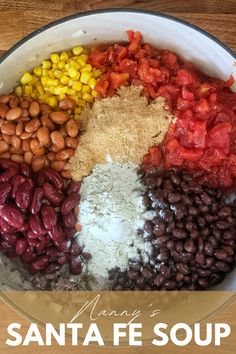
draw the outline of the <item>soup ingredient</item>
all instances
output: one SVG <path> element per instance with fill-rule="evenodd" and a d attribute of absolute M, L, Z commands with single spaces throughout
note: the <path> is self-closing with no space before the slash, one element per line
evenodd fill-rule
<path fill-rule="evenodd" d="M 131 162 L 138 164 L 141 162 L 143 156 L 147 151 L 149 146 L 161 142 L 169 126 L 172 116 L 164 107 L 164 99 L 160 98 L 149 105 L 146 98 L 140 96 L 140 88 L 136 87 L 123 87 L 119 91 L 117 96 L 112 97 L 95 101 L 93 107 L 85 110 L 81 118 L 81 123 L 82 127 L 85 131 L 80 138 L 80 143 L 75 155 L 70 161 L 68 167 L 74 179 L 79 180 L 90 173 L 95 164 L 105 162 L 106 156 L 110 156 L 114 162 L 122 163 Z"/>
<path fill-rule="evenodd" d="M 112 162 L 108 162 L 105 164 L 99 164 L 95 166 L 91 175 L 83 179 L 80 192 L 81 196 L 79 217 L 79 221 L 82 225 L 82 230 L 78 235 L 78 242 L 84 247 L 84 251 L 92 253 L 92 258 L 87 264 L 88 275 L 92 278 L 90 282 L 91 286 L 99 289 L 107 286 L 108 270 L 117 266 L 121 269 L 127 268 L 129 259 L 141 260 L 145 263 L 148 262 L 150 250 L 150 244 L 137 234 L 137 229 L 143 226 L 145 219 L 150 218 L 149 213 L 145 213 L 145 209 L 142 200 L 141 194 L 143 187 L 138 180 L 135 165 L 130 163 L 120 164 L 116 164 Z"/>
<path fill-rule="evenodd" d="M 54 108 L 58 107 L 63 110 L 73 112 L 75 118 L 79 117 L 81 109 L 87 103 L 91 103 L 97 94 L 94 88 L 97 82 L 98 77 L 101 75 L 101 71 L 93 68 L 90 64 L 87 63 L 88 57 L 83 47 L 78 46 L 69 51 L 64 51 L 60 53 L 52 53 L 49 59 L 43 60 L 41 64 L 33 69 L 32 72 L 25 71 L 20 80 L 20 85 L 16 87 L 15 92 L 18 97 L 23 95 L 32 97 L 34 99 L 39 99 L 46 103 L 50 106 Z"/>
<path fill-rule="evenodd" d="M 116 270 L 109 274 L 115 283 L 114 289 L 119 290 L 126 289 L 126 284 L 131 284 L 131 289 L 184 290 L 200 290 L 221 282 L 228 272 L 232 270 L 235 264 L 236 248 L 236 209 L 225 203 L 223 193 L 219 190 L 199 185 L 187 171 L 181 170 L 173 170 L 165 171 L 158 169 L 153 169 L 148 172 L 142 171 L 141 180 L 147 188 L 143 198 L 148 211 L 153 211 L 155 215 L 152 220 L 147 221 L 143 229 L 143 236 L 152 242 L 153 250 L 149 264 L 144 267 L 142 263 L 130 264 L 129 270 L 121 274 Z"/>
<path fill-rule="evenodd" d="M 70 182 L 62 178 L 60 174 L 51 168 L 43 169 L 39 174 L 35 174 L 26 163 L 20 164 L 4 159 L 0 159 L 0 207 L 1 211 L 0 216 L 0 250 L 9 258 L 20 257 L 21 261 L 28 266 L 29 274 L 35 274 L 39 272 L 46 274 L 54 273 L 66 264 L 69 268 L 72 274 L 80 274 L 83 265 L 76 259 L 74 254 L 75 242 L 73 239 L 76 231 L 75 226 L 76 220 L 74 208 L 79 202 L 80 197 L 79 192 L 80 185 L 73 181 Z"/>
<path fill-rule="evenodd" d="M 65 168 L 66 162 L 73 154 L 78 143 L 77 138 L 79 131 L 78 122 L 72 119 L 68 113 L 63 111 L 53 111 L 49 106 L 38 101 L 34 101 L 28 97 L 18 97 L 14 95 L 5 95 L 0 97 L 4 97 L 4 104 L 0 102 L 0 158 L 6 158 L 20 163 L 25 162 L 31 165 L 35 173 L 45 167 L 51 166 L 55 169 L 63 174 Z M 69 139 L 74 138 L 72 145 Z M 1 110 L 1 105 L 5 108 Z"/>
<path fill-rule="evenodd" d="M 163 146 L 164 156 L 163 164 L 165 168 L 176 167 L 182 167 L 192 171 L 205 171 L 205 176 L 198 180 L 214 187 L 231 187 L 236 176 L 236 142 L 235 138 L 236 106 L 236 93 L 231 92 L 230 87 L 234 82 L 233 74 L 226 83 L 221 80 L 212 78 L 202 73 L 190 62 L 185 62 L 175 53 L 167 49 L 159 49 L 142 42 L 141 32 L 127 31 L 129 43 L 125 45 L 116 44 L 112 46 L 108 46 L 105 50 L 98 47 L 89 53 L 89 61 L 91 65 L 100 69 L 104 72 L 96 85 L 97 92 L 103 97 L 114 95 L 119 85 L 138 85 L 143 87 L 143 94 L 150 99 L 155 99 L 160 96 L 165 98 L 170 110 L 176 118 L 176 124 L 171 125 Z M 155 165 L 159 158 L 160 151 L 153 149 L 144 161 L 152 165 L 150 159 L 155 160 Z"/>

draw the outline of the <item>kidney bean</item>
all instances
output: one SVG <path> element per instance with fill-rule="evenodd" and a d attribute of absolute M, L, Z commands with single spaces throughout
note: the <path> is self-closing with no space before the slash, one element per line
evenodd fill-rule
<path fill-rule="evenodd" d="M 43 189 L 39 187 L 36 187 L 33 192 L 32 200 L 30 206 L 29 205 L 29 210 L 31 214 L 36 215 L 38 214 L 41 208 L 42 203 L 43 199 Z"/>
<path fill-rule="evenodd" d="M 8 182 L 11 178 L 17 174 L 19 170 L 18 167 L 19 166 L 12 166 L 10 167 L 4 172 L 0 175 L 0 182 Z"/>
<path fill-rule="evenodd" d="M 50 183 L 46 182 L 43 186 L 44 196 L 52 205 L 56 206 L 60 206 L 61 203 L 63 198 L 63 194 L 62 196 Z"/>
<path fill-rule="evenodd" d="M 35 234 L 39 237 L 39 236 L 44 235 L 48 232 L 47 231 L 43 226 L 43 224 L 39 216 L 40 215 L 30 215 L 29 220 L 29 224 L 32 231 Z"/>
<path fill-rule="evenodd" d="M 77 219 L 75 214 L 74 211 L 70 211 L 68 214 L 64 215 L 63 216 L 63 223 L 66 228 L 71 228 L 75 227 L 75 226 Z"/>
<path fill-rule="evenodd" d="M 78 193 L 72 193 L 64 199 L 61 205 L 61 211 L 62 215 L 66 215 L 67 214 L 79 203 L 80 197 Z"/>
<path fill-rule="evenodd" d="M 48 233 L 50 237 L 54 242 L 58 242 L 60 245 L 64 239 L 63 234 L 61 230 L 61 229 L 57 223 L 56 225 L 54 225 L 49 231 L 48 229 Z"/>
<path fill-rule="evenodd" d="M 6 222 L 0 215 L 0 232 L 4 234 L 6 233 L 10 233 L 12 231 L 12 227 L 10 226 L 8 222 Z"/>
<path fill-rule="evenodd" d="M 54 208 L 53 207 L 48 205 L 44 205 L 41 210 L 43 224 L 44 224 L 45 229 L 49 230 L 54 226 L 56 225 L 57 221 L 57 215 Z"/>
<path fill-rule="evenodd" d="M 47 237 L 46 238 L 44 234 L 44 238 L 41 239 L 37 245 L 37 247 L 36 247 L 38 252 L 40 253 L 44 251 L 45 251 L 47 244 L 48 246 L 49 241 Z"/>
<path fill-rule="evenodd" d="M 6 201 L 10 195 L 11 189 L 11 184 L 8 182 L 4 182 L 0 184 L 0 205 L 6 204 L 5 203 Z"/>
<path fill-rule="evenodd" d="M 15 197 L 16 205 L 21 209 L 26 209 L 29 207 L 32 197 L 32 186 L 29 180 L 26 180 L 18 186 Z"/>
<path fill-rule="evenodd" d="M 46 178 L 54 187 L 58 189 L 62 189 L 64 185 L 63 182 L 63 180 L 60 174 L 56 171 L 51 168 L 48 168 L 43 171 L 43 172 L 46 177 Z"/>
<path fill-rule="evenodd" d="M 16 229 L 18 229 L 22 227 L 24 223 L 24 216 L 19 209 L 16 209 L 16 208 L 9 205 L 10 204 L 5 204 L 1 209 L 1 216 L 5 221 L 9 223 L 9 225 L 15 228 Z"/>
<path fill-rule="evenodd" d="M 31 263 L 32 268 L 35 270 L 39 271 L 45 269 L 46 265 L 47 266 L 49 262 L 49 257 L 47 256 L 42 256 L 40 257 L 35 261 Z"/>
<path fill-rule="evenodd" d="M 43 273 L 46 274 L 52 274 L 57 272 L 61 267 L 61 265 L 59 264 L 51 263 L 53 264 L 49 264 L 44 270 L 43 268 Z"/>
<path fill-rule="evenodd" d="M 16 244 L 15 249 L 17 255 L 19 256 L 23 255 L 26 251 L 28 246 L 27 241 L 24 239 L 19 239 Z"/>
<path fill-rule="evenodd" d="M 79 261 L 77 257 L 71 257 L 70 264 L 70 270 L 72 274 L 77 275 L 81 274 L 82 270 L 82 265 L 80 261 Z"/>

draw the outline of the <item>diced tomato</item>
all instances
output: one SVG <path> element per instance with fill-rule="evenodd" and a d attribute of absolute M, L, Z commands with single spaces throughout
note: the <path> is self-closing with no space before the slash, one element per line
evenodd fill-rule
<path fill-rule="evenodd" d="M 116 89 L 118 88 L 126 83 L 129 77 L 129 74 L 125 73 L 121 73 L 111 72 L 110 77 L 110 84 L 112 89 Z"/>
<path fill-rule="evenodd" d="M 229 167 L 230 170 L 233 177 L 236 177 L 236 154 L 230 154 L 228 163 Z"/>
<path fill-rule="evenodd" d="M 166 144 L 165 149 L 165 167 L 168 168 L 172 167 L 173 166 L 182 166 L 184 161 L 184 159 L 180 156 L 182 148 L 177 139 L 174 139 L 172 140 Z"/>
<path fill-rule="evenodd" d="M 205 170 L 211 170 L 212 166 L 213 167 L 219 166 L 226 157 L 226 156 L 222 150 L 221 149 L 213 148 L 210 148 L 206 149 L 203 156 L 200 160 L 199 162 L 199 166 Z"/>
<path fill-rule="evenodd" d="M 184 119 L 179 119 L 176 124 L 176 133 L 180 139 L 180 143 L 185 147 L 190 148 L 195 148 L 204 149 L 206 145 L 206 136 L 207 134 L 206 125 L 205 121 L 190 119 L 182 118 Z"/>
<path fill-rule="evenodd" d="M 222 91 L 218 96 L 218 102 L 231 108 L 236 111 L 236 93 L 231 92 L 227 91 Z"/>
<path fill-rule="evenodd" d="M 103 67 L 107 63 L 108 57 L 107 51 L 101 52 L 103 51 L 97 50 L 95 50 L 90 53 L 88 61 L 92 66 L 99 69 Z"/>
<path fill-rule="evenodd" d="M 208 132 L 207 139 L 207 147 L 212 147 L 221 149 L 227 154 L 229 153 L 230 145 L 230 134 L 232 130 L 232 125 L 228 123 L 220 123 L 216 125 Z"/>
<path fill-rule="evenodd" d="M 184 160 L 193 161 L 197 161 L 203 156 L 204 152 L 204 150 L 202 149 L 192 149 L 182 148 L 182 150 L 180 152 L 180 157 Z"/>
<path fill-rule="evenodd" d="M 176 72 L 179 68 L 178 59 L 177 55 L 173 53 L 170 51 L 167 50 L 163 52 L 162 58 L 163 64 L 168 68 L 172 70 L 176 70 Z"/>
<path fill-rule="evenodd" d="M 162 162 L 163 156 L 162 152 L 159 146 L 152 146 L 154 147 L 150 147 L 147 154 L 144 156 L 143 161 L 144 164 L 149 165 L 153 167 L 160 167 Z"/>
<path fill-rule="evenodd" d="M 192 85 L 196 82 L 195 81 L 194 75 L 190 72 L 184 69 L 181 69 L 177 71 L 177 74 L 175 80 L 177 85 L 184 86 Z"/>
<path fill-rule="evenodd" d="M 105 80 L 101 79 L 99 81 L 98 79 L 97 85 L 96 83 L 95 89 L 98 93 L 99 94 L 102 96 L 106 96 L 107 91 L 109 84 L 109 82 Z"/>
<path fill-rule="evenodd" d="M 229 87 L 230 87 L 234 84 L 235 80 L 233 74 L 231 74 L 229 78 L 225 83 L 226 86 Z"/>
<path fill-rule="evenodd" d="M 131 30 L 129 30 L 127 31 L 129 42 L 130 40 L 130 44 L 128 48 L 128 50 L 132 53 L 136 53 L 139 48 L 142 38 L 142 37 L 141 33 L 137 31 L 135 32 Z"/>
<path fill-rule="evenodd" d="M 216 88 L 211 84 L 206 82 L 202 84 L 201 85 L 197 91 L 197 94 L 201 97 L 205 97 L 209 95 L 211 93 L 216 91 Z"/>
<path fill-rule="evenodd" d="M 127 58 L 121 61 L 119 65 L 119 71 L 121 71 L 123 73 L 128 73 L 132 79 L 133 78 L 136 77 L 138 69 L 138 65 L 137 62 L 134 61 Z"/>
<path fill-rule="evenodd" d="M 118 62 L 118 63 L 122 60 L 126 58 L 128 54 L 128 48 L 123 46 L 121 46 L 117 44 L 114 45 L 115 51 L 115 55 L 116 59 Z"/>
<path fill-rule="evenodd" d="M 228 188 L 232 187 L 233 183 L 233 176 L 230 170 L 224 167 L 219 167 L 217 177 L 215 181 L 215 187 L 222 188 Z"/>
<path fill-rule="evenodd" d="M 182 95 L 183 99 L 189 100 L 193 100 L 194 98 L 194 94 L 188 90 L 184 85 L 182 88 Z"/>

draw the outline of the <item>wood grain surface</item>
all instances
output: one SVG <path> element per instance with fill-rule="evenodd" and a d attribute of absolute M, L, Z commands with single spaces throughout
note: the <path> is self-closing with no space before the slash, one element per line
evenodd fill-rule
<path fill-rule="evenodd" d="M 232 50 L 236 51 L 236 0 L 0 0 L 0 55 L 4 53 L 10 47 L 24 36 L 37 28 L 54 20 L 76 12 L 110 7 L 121 7 L 142 9 L 159 11 L 173 15 L 197 25 L 210 32 L 228 45 Z M 215 353 L 229 354 L 235 353 L 236 343 L 236 306 L 236 302 L 215 317 L 215 322 L 227 322 L 231 325 L 233 336 L 228 340 L 226 345 L 222 349 L 216 348 Z M 7 305 L 0 301 L 0 328 L 6 328 L 9 323 L 14 322 L 19 322 L 27 326 L 29 322 L 24 319 L 12 309 L 9 309 Z M 44 353 L 78 353 L 78 348 L 73 348 L 69 349 L 59 348 L 56 351 L 49 348 L 40 349 L 35 347 L 33 351 L 35 354 Z M 0 353 L 28 353 L 32 352 L 31 350 L 11 348 L 5 350 L 1 340 L 0 345 Z M 128 353 L 151 353 L 152 350 L 141 349 L 137 350 L 130 349 Z M 207 353 L 207 348 L 196 348 L 191 350 L 197 353 Z M 84 349 L 83 353 L 98 353 L 97 349 Z M 122 353 L 124 350 L 110 349 L 108 353 Z M 181 349 L 178 353 L 184 353 L 191 352 L 189 349 Z M 168 349 L 164 351 L 170 353 L 173 351 Z"/>

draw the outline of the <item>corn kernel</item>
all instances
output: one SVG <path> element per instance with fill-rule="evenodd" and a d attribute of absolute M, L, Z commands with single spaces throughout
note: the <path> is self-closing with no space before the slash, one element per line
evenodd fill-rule
<path fill-rule="evenodd" d="M 61 60 L 58 64 L 58 69 L 63 70 L 65 67 L 65 63 L 62 61 Z"/>
<path fill-rule="evenodd" d="M 74 82 L 72 86 L 72 90 L 73 89 L 77 91 L 81 91 L 83 87 L 83 86 L 81 82 Z"/>
<path fill-rule="evenodd" d="M 97 78 L 101 76 L 102 72 L 101 70 L 94 70 L 93 73 L 94 78 Z"/>
<path fill-rule="evenodd" d="M 80 46 L 75 46 L 77 47 L 73 47 L 72 50 L 73 54 L 75 55 L 79 55 L 83 52 L 83 48 Z"/>
<path fill-rule="evenodd" d="M 68 73 L 71 78 L 73 78 L 77 77 L 78 73 L 78 71 L 72 67 L 68 69 Z"/>
<path fill-rule="evenodd" d="M 64 62 L 68 60 L 69 57 L 68 56 L 67 52 L 63 51 L 60 55 L 60 60 Z"/>
<path fill-rule="evenodd" d="M 53 73 L 55 77 L 55 78 L 60 79 L 61 79 L 63 75 L 62 71 L 58 70 L 55 70 Z"/>
<path fill-rule="evenodd" d="M 84 93 L 82 97 L 82 99 L 86 101 L 87 102 L 92 103 L 93 102 L 93 98 L 90 94 L 86 93 Z"/>
<path fill-rule="evenodd" d="M 55 79 L 55 78 L 54 74 L 52 70 L 49 70 L 48 73 L 49 78 L 54 79 Z"/>
<path fill-rule="evenodd" d="M 24 94 L 28 96 L 30 96 L 32 94 L 33 90 L 32 86 L 30 85 L 25 85 L 24 88 Z"/>
<path fill-rule="evenodd" d="M 47 99 L 47 103 L 52 107 L 56 107 L 58 104 L 56 97 L 52 96 L 53 97 L 48 97 Z"/>
<path fill-rule="evenodd" d="M 81 72 L 85 71 L 90 72 L 92 71 L 92 66 L 89 64 L 87 64 L 83 66 L 80 70 Z"/>
<path fill-rule="evenodd" d="M 58 96 L 60 101 L 61 100 L 62 100 L 66 98 L 66 95 L 65 94 L 61 94 Z"/>
<path fill-rule="evenodd" d="M 48 74 L 48 70 L 47 69 L 43 69 L 42 72 L 42 76 L 46 77 L 50 76 Z"/>
<path fill-rule="evenodd" d="M 48 60 L 43 60 L 42 63 L 42 68 L 45 69 L 50 69 L 52 65 L 52 63 Z"/>
<path fill-rule="evenodd" d="M 82 54 L 77 58 L 79 59 L 86 63 L 88 59 L 88 56 L 86 54 Z"/>
<path fill-rule="evenodd" d="M 47 78 L 45 77 L 41 77 L 41 82 L 43 87 L 45 87 L 47 84 Z"/>
<path fill-rule="evenodd" d="M 71 66 L 77 70 L 80 68 L 80 65 L 75 61 L 71 59 L 67 62 L 71 65 Z"/>
<path fill-rule="evenodd" d="M 68 70 L 72 67 L 71 66 L 68 62 L 65 66 L 65 70 L 69 71 Z"/>
<path fill-rule="evenodd" d="M 47 81 L 47 85 L 50 86 L 54 86 L 55 87 L 59 84 L 59 80 L 57 79 L 53 79 L 49 78 Z"/>
<path fill-rule="evenodd" d="M 71 97 L 76 103 L 77 104 L 78 104 L 78 100 L 79 98 L 75 95 L 76 96 L 71 96 Z"/>
<path fill-rule="evenodd" d="M 82 67 L 86 65 L 86 64 L 87 63 L 82 60 L 78 58 L 77 61 L 81 68 Z"/>
<path fill-rule="evenodd" d="M 39 66 L 38 66 L 33 69 L 33 73 L 37 76 L 41 76 L 42 74 L 42 68 Z"/>
<path fill-rule="evenodd" d="M 93 88 L 95 87 L 97 82 L 95 78 L 91 78 L 88 83 L 88 84 L 91 89 L 95 89 Z"/>
<path fill-rule="evenodd" d="M 80 98 L 79 97 L 78 104 L 80 107 L 84 107 L 86 105 L 86 101 Z"/>
<path fill-rule="evenodd" d="M 92 90 L 91 94 L 93 97 L 97 97 L 98 95 L 98 94 L 96 90 Z"/>
<path fill-rule="evenodd" d="M 44 94 L 44 90 L 41 84 L 38 84 L 37 83 L 36 88 L 40 95 L 43 95 Z"/>
<path fill-rule="evenodd" d="M 73 55 L 72 51 L 68 51 L 68 56 L 70 59 Z"/>
<path fill-rule="evenodd" d="M 64 87 L 55 87 L 55 95 L 59 95 L 67 93 L 67 87 L 63 86 Z"/>
<path fill-rule="evenodd" d="M 58 69 L 58 64 L 53 63 L 52 66 L 52 68 L 55 69 L 53 70 Z"/>
<path fill-rule="evenodd" d="M 29 72 L 25 72 L 22 77 L 21 76 L 20 83 L 23 85 L 25 85 L 32 81 L 33 77 L 32 76 Z"/>
<path fill-rule="evenodd" d="M 91 92 L 91 88 L 87 85 L 83 85 L 82 92 L 85 93 L 90 93 Z"/>
<path fill-rule="evenodd" d="M 88 84 L 88 83 L 91 78 L 91 74 L 88 72 L 85 71 L 81 73 L 80 82 L 82 82 L 84 84 Z"/>
<path fill-rule="evenodd" d="M 59 63 L 60 59 L 59 55 L 56 53 L 52 53 L 54 54 L 51 54 L 50 58 L 52 62 L 52 63 L 56 64 Z"/>
<path fill-rule="evenodd" d="M 74 113 L 78 115 L 81 113 L 81 107 L 77 107 L 74 109 Z"/>
<path fill-rule="evenodd" d="M 76 93 L 76 91 L 70 88 L 67 89 L 67 94 L 71 96 L 71 95 L 75 95 Z"/>
<path fill-rule="evenodd" d="M 15 93 L 17 96 L 21 96 L 23 92 L 23 91 L 21 86 L 17 86 L 15 89 Z"/>
<path fill-rule="evenodd" d="M 60 78 L 60 82 L 64 85 L 67 85 L 69 83 L 70 79 L 68 76 L 64 75 L 63 75 L 61 79 Z"/>
<path fill-rule="evenodd" d="M 54 95 L 57 94 L 55 92 L 56 88 L 51 86 L 50 88 L 49 86 L 49 92 Z"/>

